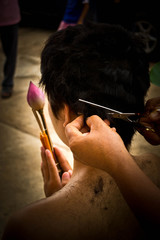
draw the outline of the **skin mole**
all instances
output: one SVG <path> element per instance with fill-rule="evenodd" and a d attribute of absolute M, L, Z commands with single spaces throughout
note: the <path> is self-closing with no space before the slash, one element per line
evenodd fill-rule
<path fill-rule="evenodd" d="M 101 198 L 104 195 L 100 195 L 104 192 L 104 181 L 102 177 L 100 175 L 97 180 L 97 182 L 93 189 L 94 191 L 93 190 L 94 194 L 94 197 L 93 195 L 90 201 L 91 204 L 95 204 L 102 209 L 106 211 L 107 209 L 108 211 L 108 207 L 105 205 L 104 204 L 104 203 Z M 98 203 L 97 201 L 98 199 Z"/>
<path fill-rule="evenodd" d="M 103 179 L 104 178 L 100 177 L 99 176 L 97 184 L 94 188 L 94 191 L 95 195 L 96 195 L 103 192 L 103 188 L 104 184 Z"/>

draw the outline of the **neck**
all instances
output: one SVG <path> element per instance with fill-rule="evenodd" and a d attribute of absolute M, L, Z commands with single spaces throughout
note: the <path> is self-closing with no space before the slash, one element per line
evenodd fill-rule
<path fill-rule="evenodd" d="M 87 180 L 89 182 L 94 182 L 96 180 L 97 182 L 97 177 L 99 180 L 99 177 L 105 178 L 107 178 L 105 177 L 109 175 L 105 172 L 99 169 L 88 166 L 80 162 L 75 159 L 74 158 L 74 163 L 73 174 L 72 176 L 75 181 L 75 179 L 77 180 L 84 181 L 82 180 Z"/>
<path fill-rule="evenodd" d="M 76 187 L 71 189 L 75 189 L 77 196 L 81 193 L 82 196 L 84 194 L 82 193 L 87 193 L 87 199 L 89 199 L 89 198 L 94 202 L 99 201 L 103 203 L 105 198 L 107 198 L 108 190 L 109 186 L 111 186 L 113 182 L 113 179 L 105 172 L 96 168 L 93 168 L 85 165 L 76 160 L 74 160 L 74 165 L 72 178 L 71 179 L 67 186 L 70 188 L 70 186 L 74 187 Z M 79 189 L 78 193 L 77 190 L 77 189 Z"/>
<path fill-rule="evenodd" d="M 91 170 L 92 169 L 96 169 L 91 167 L 87 165 L 86 165 L 75 159 L 74 160 L 74 169 L 73 167 L 74 171 L 73 171 L 76 175 L 78 172 L 85 171 L 85 172 Z"/>

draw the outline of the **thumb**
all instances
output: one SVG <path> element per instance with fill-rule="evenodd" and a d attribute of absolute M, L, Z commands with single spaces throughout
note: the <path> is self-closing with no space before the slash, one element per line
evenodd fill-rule
<path fill-rule="evenodd" d="M 62 176 L 62 186 L 64 187 L 69 181 L 71 177 L 69 173 L 70 172 L 64 172 Z"/>
<path fill-rule="evenodd" d="M 99 130 L 100 129 L 101 131 L 103 124 L 106 128 L 106 125 L 108 125 L 108 123 L 106 124 L 100 117 L 96 115 L 92 115 L 91 117 L 87 118 L 86 125 L 87 123 L 87 125 L 90 129 L 90 131 L 95 130 Z"/>
<path fill-rule="evenodd" d="M 67 138 L 69 142 L 73 139 L 72 138 L 79 136 L 83 135 L 82 134 L 80 130 L 82 129 L 84 125 L 84 121 L 83 116 L 80 116 L 78 117 L 70 123 L 66 125 L 65 129 L 65 133 Z"/>

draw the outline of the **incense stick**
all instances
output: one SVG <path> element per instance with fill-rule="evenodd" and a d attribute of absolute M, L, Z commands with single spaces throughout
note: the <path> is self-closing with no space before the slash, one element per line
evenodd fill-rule
<path fill-rule="evenodd" d="M 40 128 L 41 132 L 43 132 L 43 127 L 41 123 L 37 114 L 36 110 L 32 109 L 34 115 Z"/>
<path fill-rule="evenodd" d="M 43 123 L 44 129 L 48 137 L 49 142 L 52 150 L 52 147 L 53 149 L 51 139 L 49 133 L 46 121 L 45 116 L 43 110 L 44 109 L 42 109 L 38 110 L 38 111 L 41 117 Z"/>

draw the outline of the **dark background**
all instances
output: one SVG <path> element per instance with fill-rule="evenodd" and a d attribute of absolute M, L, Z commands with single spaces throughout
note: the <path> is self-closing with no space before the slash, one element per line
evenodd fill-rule
<path fill-rule="evenodd" d="M 93 20 L 91 21 L 110 23 L 123 25 L 124 27 L 141 35 L 144 41 L 145 47 L 148 57 L 150 61 L 160 61 L 160 27 L 159 10 L 158 1 L 154 0 L 145 1 L 141 0 L 90 0 L 90 9 L 88 14 L 86 20 Z M 57 30 L 59 24 L 63 17 L 67 1 L 68 0 L 19 0 L 21 12 L 22 19 L 21 26 L 28 26 L 45 28 L 50 29 Z"/>

